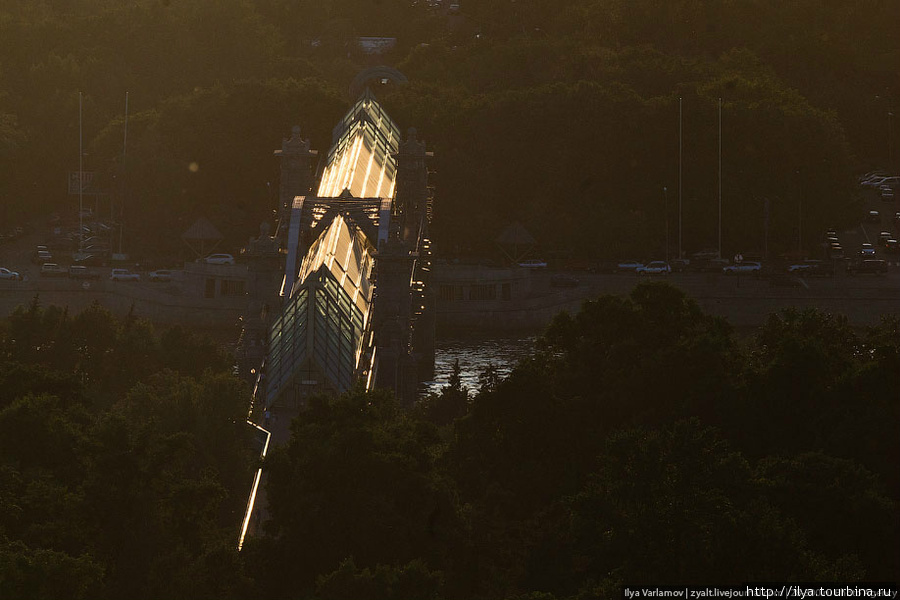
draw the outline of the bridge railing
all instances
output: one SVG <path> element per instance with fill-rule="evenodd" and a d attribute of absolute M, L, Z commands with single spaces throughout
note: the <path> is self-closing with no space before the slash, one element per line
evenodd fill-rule
<path fill-rule="evenodd" d="M 240 552 L 243 546 L 256 506 L 256 501 L 263 470 L 262 465 L 256 471 L 249 495 L 244 517 L 242 522 L 237 546 L 237 550 Z M 271 432 L 252 422 L 252 417 L 253 407 L 255 403 L 259 399 L 258 395 L 261 386 L 262 370 L 260 367 L 254 386 L 250 409 L 248 416 L 247 423 L 256 430 L 257 435 L 259 435 L 262 442 L 262 446 L 260 454 L 260 460 L 263 461 L 266 457 L 271 440 Z"/>

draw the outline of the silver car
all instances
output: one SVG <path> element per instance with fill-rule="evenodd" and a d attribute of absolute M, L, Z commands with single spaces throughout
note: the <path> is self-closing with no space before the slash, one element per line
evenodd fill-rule
<path fill-rule="evenodd" d="M 0 280 L 12 280 L 14 281 L 21 280 L 21 276 L 18 272 L 12 271 L 6 268 L 0 267 Z"/>

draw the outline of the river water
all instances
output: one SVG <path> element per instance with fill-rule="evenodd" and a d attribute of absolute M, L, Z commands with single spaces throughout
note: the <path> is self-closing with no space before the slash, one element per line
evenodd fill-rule
<path fill-rule="evenodd" d="M 480 337 L 475 335 L 437 340 L 435 350 L 435 376 L 434 381 L 424 383 L 424 392 L 438 392 L 440 388 L 448 383 L 456 361 L 460 363 L 462 385 L 472 392 L 478 389 L 478 378 L 485 368 L 492 364 L 496 367 L 500 376 L 505 377 L 519 361 L 531 355 L 536 339 L 535 335 L 523 334 L 505 337 Z"/>

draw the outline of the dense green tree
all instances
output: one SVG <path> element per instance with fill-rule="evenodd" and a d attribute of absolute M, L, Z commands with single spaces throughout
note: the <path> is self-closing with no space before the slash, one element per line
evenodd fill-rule
<path fill-rule="evenodd" d="M 342 562 L 338 569 L 319 578 L 316 588 L 316 597 L 322 600 L 340 600 L 351 597 L 363 600 L 401 600 L 409 598 L 421 598 L 425 600 L 432 600 L 441 597 L 439 591 L 443 583 L 441 573 L 431 571 L 423 561 L 415 560 L 401 567 L 391 567 L 380 565 L 373 569 L 359 569 L 351 558 Z"/>
<path fill-rule="evenodd" d="M 4 540 L 0 544 L 0 595 L 7 598 L 30 598 L 45 600 L 66 598 L 75 600 L 97 598 L 101 592 L 104 569 L 89 555 L 71 556 L 61 552 L 51 550 L 30 548 L 20 542 L 8 542 Z"/>
<path fill-rule="evenodd" d="M 120 596 L 149 598 L 182 594 L 178 586 L 188 584 L 193 564 L 210 545 L 232 540 L 246 499 L 242 496 L 250 476 L 248 456 L 250 432 L 241 418 L 246 414 L 246 396 L 238 385 L 224 381 L 225 375 L 209 376 L 200 381 L 164 372 L 135 387 L 97 426 L 92 435 L 93 470 L 85 485 L 85 500 L 96 535 L 97 554 L 114 566 L 108 577 L 108 588 Z"/>
<path fill-rule="evenodd" d="M 240 597 L 249 580 L 242 575 L 234 542 L 252 473 L 251 429 L 245 424 L 249 395 L 245 385 L 231 374 L 231 363 L 213 344 L 185 330 L 170 331 L 163 342 L 148 323 L 129 317 L 122 322 L 97 305 L 73 317 L 59 307 L 42 307 L 36 297 L 29 307 L 16 310 L 0 329 L 0 382 L 4 391 L 0 408 L 0 594 L 11 597 L 135 598 L 194 597 Z M 178 345 L 184 373 L 161 369 L 164 351 Z M 223 578 L 221 564 L 230 562 L 235 567 Z"/>
<path fill-rule="evenodd" d="M 729 373 L 738 365 L 736 350 L 726 323 L 702 313 L 696 303 L 674 287 L 650 282 L 636 287 L 629 299 L 607 296 L 586 303 L 576 316 L 558 315 L 547 331 L 543 343 L 547 351 L 522 364 L 494 390 L 479 394 L 468 417 L 459 422 L 454 452 L 459 452 L 458 477 L 479 489 L 498 484 L 530 498 L 510 510 L 527 513 L 534 507 L 528 502 L 544 503 L 548 494 L 573 493 L 592 466 L 593 455 L 599 450 L 603 435 L 618 428 L 640 424 L 655 425 L 680 417 L 699 416 L 714 424 L 727 409 L 716 401 L 730 396 Z M 566 456 L 563 468 L 557 463 Z"/>
<path fill-rule="evenodd" d="M 332 87 L 316 79 L 288 79 L 220 83 L 208 88 L 197 87 L 189 93 L 166 99 L 157 110 L 141 113 L 129 122 L 129 155 L 124 173 L 128 187 L 125 217 L 131 248 L 171 257 L 187 256 L 187 249 L 179 236 L 200 216 L 208 217 L 226 237 L 225 245 L 232 247 L 246 243 L 247 237 L 258 235 L 259 223 L 271 219 L 272 210 L 276 208 L 278 164 L 271 156 L 295 125 L 301 125 L 302 136 L 311 138 L 313 148 L 325 153 L 330 143 L 330 128 L 344 109 L 344 104 Z M 105 154 L 116 156 L 122 149 L 122 121 L 118 120 L 105 129 L 96 139 L 96 147 Z M 160 230 L 173 232 L 170 236 L 158 236 Z"/>
<path fill-rule="evenodd" d="M 358 390 L 333 399 L 313 398 L 303 416 L 293 422 L 291 443 L 272 452 L 266 460 L 270 534 L 277 537 L 276 555 L 268 557 L 265 578 L 278 576 L 278 595 L 296 595 L 304 589 L 311 590 L 317 576 L 338 570 L 342 561 L 352 557 L 354 566 L 377 571 L 378 564 L 399 566 L 420 557 L 428 571 L 449 565 L 457 551 L 460 524 L 449 484 L 436 468 L 434 453 L 441 443 L 435 427 L 401 410 L 394 400 L 385 394 L 366 394 Z M 322 584 L 324 590 L 348 583 L 346 578 L 337 574 Z M 367 577 L 363 572 L 350 578 Z"/>
<path fill-rule="evenodd" d="M 45 394 L 57 397 L 62 403 L 77 402 L 84 402 L 85 398 L 82 381 L 74 373 L 49 370 L 41 366 L 10 361 L 1 361 L 0 366 L 0 408 L 4 408 L 17 399 L 25 396 L 30 393 L 38 396 Z"/>
<path fill-rule="evenodd" d="M 896 394 L 900 340 L 896 319 L 859 332 L 842 319 L 814 311 L 787 311 L 773 316 L 754 338 L 739 346 L 726 323 L 705 314 L 679 290 L 666 284 L 645 283 L 624 298 L 608 296 L 586 303 L 577 315 L 560 315 L 547 330 L 537 353 L 502 380 L 487 372 L 473 401 L 456 373 L 451 384 L 413 411 L 402 410 L 387 394 L 356 390 L 339 398 L 314 398 L 292 426 L 292 440 L 266 460 L 268 513 L 264 536 L 249 540 L 239 556 L 233 545 L 251 467 L 246 388 L 228 374 L 230 362 L 207 341 L 180 328 L 158 335 L 147 324 L 129 317 L 122 321 L 96 306 L 76 316 L 35 301 L 14 313 L 0 329 L 0 380 L 9 381 L 0 411 L 0 537 L 6 544 L 2 560 L 16 562 L 0 585 L 38 595 L 58 581 L 71 580 L 74 597 L 246 597 L 261 593 L 280 597 L 465 598 L 529 597 L 539 590 L 547 597 L 606 597 L 628 582 L 664 579 L 673 582 L 779 579 L 854 580 L 889 577 L 900 561 L 897 551 Z"/>
<path fill-rule="evenodd" d="M 897 359 L 900 340 L 896 319 L 888 319 L 860 335 L 843 317 L 810 310 L 787 310 L 771 315 L 749 348 L 748 369 L 727 426 L 731 438 L 751 456 L 824 451 L 828 455 L 852 460 L 877 474 L 889 497 L 895 500 L 900 496 L 900 478 L 893 466 L 900 457 L 900 447 L 893 426 L 900 417 L 900 397 L 890 392 L 897 384 Z"/>
<path fill-rule="evenodd" d="M 757 468 L 758 481 L 774 504 L 803 530 L 809 546 L 834 559 L 846 555 L 857 557 L 865 567 L 864 577 L 869 580 L 889 580 L 898 571 L 897 554 L 892 550 L 898 529 L 897 502 L 887 497 L 877 477 L 853 461 L 835 458 L 816 452 L 796 455 L 789 458 L 768 458 L 760 462 Z"/>
<path fill-rule="evenodd" d="M 597 469 L 581 492 L 570 500 L 572 555 L 586 584 L 606 588 L 611 582 L 629 584 L 653 580 L 687 584 L 699 581 L 724 584 L 737 581 L 793 580 L 858 580 L 865 575 L 852 558 L 827 562 L 808 547 L 803 531 L 773 507 L 762 488 L 753 481 L 751 466 L 714 431 L 695 421 L 681 421 L 661 431 L 629 430 L 610 437 L 597 462 Z"/>
<path fill-rule="evenodd" d="M 437 106 L 434 85 L 416 85 L 386 93 L 387 108 L 415 126 L 436 151 L 435 164 L 441 196 L 454 199 L 449 206 L 436 205 L 436 237 L 455 240 L 445 253 L 494 253 L 493 241 L 504 224 L 517 219 L 537 233 L 544 248 L 565 248 L 586 256 L 664 253 L 664 186 L 671 191 L 669 220 L 673 220 L 678 172 L 678 98 L 683 97 L 685 246 L 695 250 L 715 244 L 717 210 L 717 115 L 719 98 L 723 98 L 724 242 L 735 251 L 760 251 L 766 243 L 765 204 L 769 201 L 769 246 L 773 251 L 797 250 L 796 214 L 801 203 L 807 232 L 854 222 L 860 212 L 850 193 L 852 158 L 845 134 L 834 114 L 814 107 L 749 50 L 727 52 L 716 59 L 692 60 L 670 56 L 650 47 L 613 50 L 581 46 L 572 41 L 528 39 L 448 50 L 428 47 L 412 53 L 404 68 L 443 80 L 447 102 Z M 446 54 L 454 57 L 446 72 L 433 65 Z"/>
<path fill-rule="evenodd" d="M 770 207 L 770 249 L 794 250 L 796 208 L 802 206 L 808 231 L 847 224 L 859 216 L 848 189 L 856 157 L 866 164 L 885 163 L 890 135 L 885 129 L 896 89 L 900 52 L 888 27 L 898 8 L 873 0 L 851 7 L 826 6 L 814 1 L 793 6 L 744 0 L 723 5 L 705 0 L 668 3 L 574 0 L 561 3 L 486 1 L 465 5 L 462 17 L 447 15 L 420 2 L 345 0 L 339 2 L 143 1 L 118 5 L 96 0 L 69 5 L 12 2 L 5 6 L 0 54 L 6 87 L 0 93 L 8 119 L 2 130 L 12 152 L 5 204 L 42 210 L 65 206 L 62 179 L 45 175 L 77 167 L 78 91 L 82 91 L 88 154 L 85 165 L 126 211 L 132 249 L 179 254 L 177 234 L 161 250 L 156 230 L 184 231 L 198 214 L 214 214 L 231 247 L 242 244 L 274 207 L 265 183 L 276 183 L 270 150 L 299 121 L 322 153 L 330 143 L 327 133 L 344 104 L 308 85 L 293 89 L 260 81 L 314 78 L 328 80 L 323 89 L 342 89 L 369 59 L 353 50 L 358 35 L 398 36 L 397 49 L 379 60 L 400 65 L 415 84 L 400 90 L 379 86 L 388 96 L 396 91 L 399 123 L 418 127 L 435 153 L 441 196 L 453 200 L 437 208 L 436 233 L 454 243 L 446 251 L 486 252 L 501 225 L 515 218 L 540 227 L 542 244 L 602 256 L 661 250 L 660 190 L 675 185 L 677 97 L 684 98 L 685 239 L 688 250 L 708 246 L 715 230 L 715 114 L 718 97 L 724 100 L 726 203 L 723 217 L 727 244 L 742 252 L 760 250 L 766 201 Z M 130 90 L 129 158 L 122 164 L 123 95 Z"/>
<path fill-rule="evenodd" d="M 462 385 L 460 364 L 458 358 L 455 362 L 447 385 L 442 387 L 438 393 L 430 393 L 418 403 L 417 408 L 425 419 L 439 426 L 445 426 L 462 417 L 467 413 L 469 406 L 469 390 Z"/>
<path fill-rule="evenodd" d="M 14 172 L 19 166 L 16 161 L 20 156 L 21 148 L 27 141 L 26 134 L 18 127 L 18 120 L 15 115 L 6 113 L 0 108 L 0 169 L 4 172 Z M 14 201 L 9 189 L 9 181 L 5 178 L 0 184 L 0 218 L 6 223 L 18 222 L 21 218 L 21 207 Z M 0 88 L 0 107 L 2 106 L 4 94 Z M 2 73 L 2 62 L 0 62 L 0 73 Z"/>

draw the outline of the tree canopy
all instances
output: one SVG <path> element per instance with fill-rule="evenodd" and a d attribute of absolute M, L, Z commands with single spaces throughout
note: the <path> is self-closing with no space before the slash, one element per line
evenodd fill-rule
<path fill-rule="evenodd" d="M 677 188 L 679 98 L 683 116 L 684 239 L 687 249 L 705 248 L 715 236 L 718 102 L 723 99 L 723 240 L 743 252 L 761 250 L 767 202 L 771 249 L 793 249 L 796 208 L 803 203 L 807 231 L 847 225 L 860 218 L 850 176 L 866 167 L 887 166 L 891 135 L 887 128 L 900 86 L 900 48 L 890 25 L 900 19 L 897 3 L 874 0 L 850 3 L 687 0 L 667 3 L 611 0 L 478 0 L 449 13 L 445 4 L 414 0 L 322 2 L 167 0 L 49 2 L 9 1 L 0 10 L 0 164 L 10 176 L 0 183 L 0 215 L 13 222 L 73 206 L 64 189 L 65 173 L 78 169 L 79 91 L 84 99 L 85 164 L 112 200 L 109 214 L 126 219 L 134 252 L 178 252 L 177 235 L 201 213 L 213 218 L 231 246 L 242 245 L 274 208 L 278 173 L 271 152 L 297 123 L 322 154 L 330 147 L 330 129 L 349 102 L 344 91 L 354 75 L 374 60 L 399 67 L 412 82 L 409 86 L 377 85 L 377 94 L 403 129 L 414 125 L 435 153 L 436 239 L 445 252 L 484 253 L 503 226 L 515 220 L 540 233 L 542 247 L 609 257 L 657 246 L 664 225 L 662 187 Z M 390 36 L 397 41 L 383 56 L 369 57 L 355 44 L 359 36 Z M 124 142 L 124 92 L 130 97 L 127 153 Z"/>
<path fill-rule="evenodd" d="M 176 597 L 337 599 L 598 598 L 618 596 L 626 583 L 733 584 L 748 581 L 889 581 L 900 567 L 898 457 L 900 322 L 888 319 L 866 330 L 852 329 L 844 318 L 811 310 L 774 313 L 751 337 L 738 337 L 724 320 L 706 314 L 681 291 L 664 283 L 639 284 L 627 297 L 603 296 L 585 303 L 579 313 L 559 315 L 545 332 L 535 353 L 504 378 L 487 368 L 471 392 L 461 385 L 459 374 L 440 392 L 405 410 L 389 394 L 355 389 L 340 397 L 313 397 L 292 424 L 290 442 L 271 450 L 264 463 L 267 509 L 258 534 L 234 549 L 254 463 L 250 430 L 244 422 L 249 399 L 244 385 L 232 377 L 228 360 L 204 339 L 179 328 L 158 333 L 140 320 L 118 320 L 96 305 L 77 315 L 35 301 L 12 314 L 0 328 L 0 588 L 3 597 L 141 598 Z"/>
<path fill-rule="evenodd" d="M 43 307 L 36 297 L 29 307 L 18 308 L 0 327 L 0 564 L 0 596 L 12 598 L 121 598 L 210 597 L 219 563 L 236 555 L 234 544 L 251 476 L 253 453 L 249 427 L 245 424 L 249 395 L 245 385 L 231 374 L 230 361 L 211 341 L 181 328 L 158 333 L 146 322 L 130 319 L 121 322 L 97 304 L 74 317 L 58 307 Z M 233 576 L 219 581 L 231 594 L 240 588 L 241 581 Z"/>
<path fill-rule="evenodd" d="M 272 511 L 266 537 L 252 541 L 246 564 L 269 594 L 300 598 L 330 598 L 338 594 L 393 599 L 413 580 L 422 598 L 603 598 L 619 595 L 624 584 L 649 581 L 682 584 L 758 581 L 857 581 L 889 579 L 900 564 L 891 536 L 897 533 L 898 490 L 895 463 L 900 454 L 893 432 L 899 416 L 894 364 L 900 344 L 896 320 L 862 332 L 851 329 L 844 319 L 814 311 L 778 313 L 750 339 L 738 339 L 726 322 L 705 314 L 680 291 L 663 283 L 640 284 L 628 297 L 605 296 L 589 302 L 575 315 L 560 314 L 543 336 L 540 351 L 501 380 L 484 373 L 480 390 L 461 404 L 458 380 L 411 412 L 397 411 L 389 397 L 355 391 L 333 400 L 318 399 L 294 422 L 292 441 L 267 460 Z"/>

